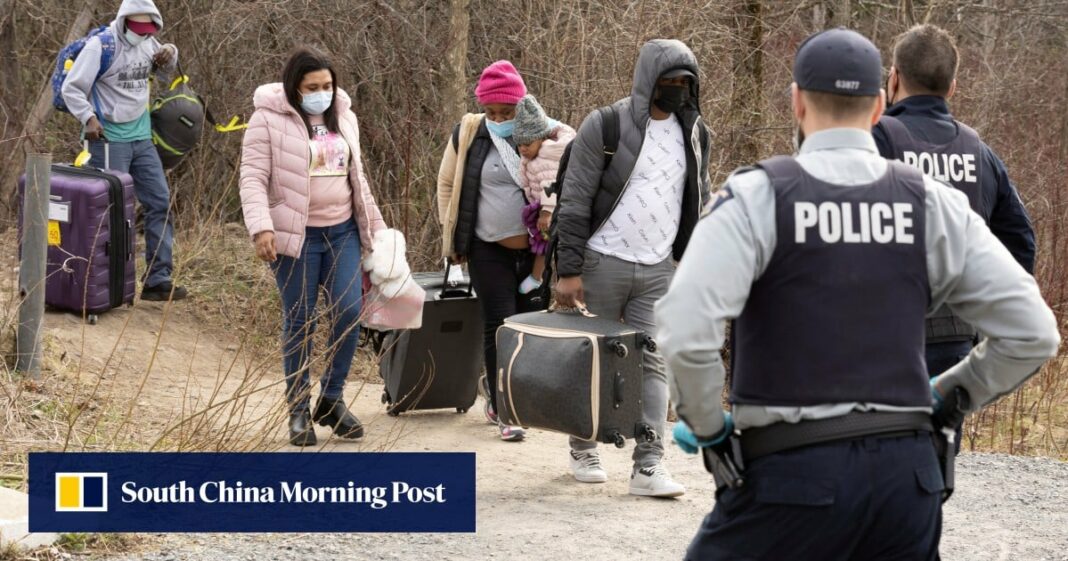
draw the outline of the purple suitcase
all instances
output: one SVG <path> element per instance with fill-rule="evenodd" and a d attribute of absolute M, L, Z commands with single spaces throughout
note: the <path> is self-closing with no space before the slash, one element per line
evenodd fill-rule
<path fill-rule="evenodd" d="M 126 173 L 60 165 L 52 165 L 49 210 L 49 221 L 58 222 L 60 241 L 59 246 L 49 245 L 47 256 L 46 304 L 56 308 L 87 314 L 91 324 L 95 322 L 95 315 L 133 302 L 135 291 L 134 232 L 134 193 L 132 177 Z M 24 192 L 25 176 L 19 181 L 19 193 Z"/>

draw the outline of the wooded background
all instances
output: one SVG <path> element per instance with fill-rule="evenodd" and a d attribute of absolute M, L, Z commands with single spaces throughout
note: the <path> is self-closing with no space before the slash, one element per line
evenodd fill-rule
<path fill-rule="evenodd" d="M 681 39 L 695 51 L 701 65 L 701 108 L 714 136 L 712 171 L 717 185 L 735 167 L 790 149 L 791 125 L 788 90 L 794 50 L 801 40 L 816 30 L 845 24 L 870 37 L 883 49 L 885 64 L 894 36 L 918 22 L 936 23 L 955 34 L 963 57 L 952 109 L 957 117 L 976 128 L 1005 161 L 1034 222 L 1039 241 L 1036 278 L 1061 319 L 1068 285 L 1064 188 L 1068 152 L 1068 0 L 856 0 L 804 1 L 682 0 L 667 2 L 591 0 L 156 0 L 166 22 L 161 39 L 179 46 L 183 68 L 217 117 L 251 116 L 253 90 L 260 84 L 279 80 L 283 64 L 293 47 L 312 44 L 332 54 L 340 85 L 354 97 L 371 183 L 388 221 L 406 232 L 417 262 L 429 267 L 439 248 L 433 196 L 438 163 L 450 129 L 464 111 L 476 110 L 473 90 L 481 68 L 496 59 L 511 59 L 550 115 L 576 127 L 592 109 L 629 94 L 634 60 L 643 41 L 660 37 Z M 78 150 L 78 125 L 69 115 L 51 114 L 40 100 L 59 48 L 89 26 L 110 22 L 119 0 L 0 0 L 0 227 L 14 224 L 14 183 L 28 149 L 54 152 L 56 161 L 71 160 Z M 1011 451 L 1047 451 L 1068 455 L 1068 386 L 1056 360 L 1029 387 L 973 421 L 971 442 Z M 241 134 L 207 131 L 198 150 L 170 175 L 179 232 L 241 219 L 237 185 Z"/>

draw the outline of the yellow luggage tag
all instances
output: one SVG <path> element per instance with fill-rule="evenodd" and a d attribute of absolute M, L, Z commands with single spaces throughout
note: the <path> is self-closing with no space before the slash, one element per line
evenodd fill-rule
<path fill-rule="evenodd" d="M 74 160 L 74 167 L 84 167 L 88 162 L 91 158 L 91 155 L 87 149 L 83 149 Z"/>
<path fill-rule="evenodd" d="M 61 242 L 60 223 L 55 220 L 49 220 L 48 222 L 47 239 L 48 246 L 60 246 Z"/>

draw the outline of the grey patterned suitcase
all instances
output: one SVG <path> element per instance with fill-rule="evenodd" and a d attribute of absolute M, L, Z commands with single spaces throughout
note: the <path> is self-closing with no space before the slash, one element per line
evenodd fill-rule
<path fill-rule="evenodd" d="M 535 312 L 509 317 L 497 332 L 498 388 L 497 409 L 503 423 L 565 433 L 586 440 L 610 443 L 622 448 L 628 438 L 654 439 L 656 433 L 642 420 L 642 402 L 643 358 L 646 351 L 655 349 L 655 343 L 642 331 L 618 322 L 571 312 Z"/>

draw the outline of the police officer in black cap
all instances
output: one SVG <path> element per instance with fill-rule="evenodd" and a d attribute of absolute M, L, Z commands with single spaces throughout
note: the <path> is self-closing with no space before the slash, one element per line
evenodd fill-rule
<path fill-rule="evenodd" d="M 893 60 L 887 84 L 887 95 L 890 106 L 872 131 L 876 144 L 884 157 L 901 160 L 965 193 L 972 209 L 984 218 L 994 234 L 1028 272 L 1033 272 L 1036 245 L 1033 229 L 1028 215 L 1002 161 L 980 138 L 975 130 L 955 120 L 950 112 L 947 101 L 955 91 L 959 55 L 953 38 L 948 32 L 934 25 L 924 24 L 911 28 L 896 39 L 893 51 Z M 975 329 L 952 314 L 945 306 L 927 319 L 926 359 L 930 376 L 937 376 L 958 362 L 970 352 L 977 335 Z"/>
<path fill-rule="evenodd" d="M 687 452 L 701 451 L 718 484 L 714 511 L 705 518 L 686 556 L 694 560 L 739 559 L 935 559 L 941 530 L 942 469 L 932 442 L 932 412 L 949 408 L 949 396 L 970 395 L 972 410 L 1017 387 L 1055 353 L 1060 340 L 1055 320 L 1032 278 L 994 237 L 963 194 L 905 164 L 880 158 L 870 131 L 884 108 L 879 50 L 854 31 L 839 29 L 816 34 L 802 43 L 796 55 L 792 101 L 802 143 L 796 157 L 775 157 L 733 174 L 714 197 L 681 262 L 669 292 L 657 305 L 658 340 L 668 365 L 670 391 L 681 421 L 675 426 L 675 441 Z M 923 358 L 925 313 L 944 304 L 987 336 L 965 359 L 929 384 Z M 735 319 L 730 414 L 720 407 L 725 372 L 720 357 L 726 322 Z"/>

